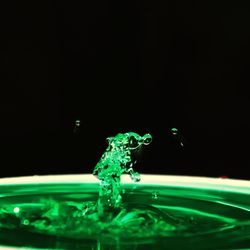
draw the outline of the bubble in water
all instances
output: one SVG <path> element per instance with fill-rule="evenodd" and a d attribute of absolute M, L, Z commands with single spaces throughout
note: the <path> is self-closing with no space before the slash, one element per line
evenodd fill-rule
<path fill-rule="evenodd" d="M 20 212 L 20 208 L 19 207 L 15 207 L 13 210 L 14 213 L 17 214 Z"/>
<path fill-rule="evenodd" d="M 28 219 L 24 219 L 22 223 L 22 224 L 26 226 L 30 224 L 29 220 Z"/>
<path fill-rule="evenodd" d="M 152 193 L 152 199 L 156 199 L 155 200 L 159 198 L 159 192 L 156 191 Z"/>
<path fill-rule="evenodd" d="M 189 216 L 189 221 L 191 224 L 195 224 L 196 222 L 193 216 L 191 216 L 190 218 Z"/>

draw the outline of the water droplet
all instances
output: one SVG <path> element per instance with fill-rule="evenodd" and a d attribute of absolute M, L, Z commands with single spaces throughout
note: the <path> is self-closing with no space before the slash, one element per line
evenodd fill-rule
<path fill-rule="evenodd" d="M 178 144 L 182 147 L 184 147 L 184 146 L 187 142 L 186 140 L 180 131 L 176 128 L 172 128 L 171 131 L 171 132 L 175 138 Z"/>
<path fill-rule="evenodd" d="M 80 120 L 76 120 L 75 123 L 73 132 L 75 133 L 79 133 L 80 129 L 81 121 Z"/>
<path fill-rule="evenodd" d="M 172 128 L 171 131 L 173 135 L 177 135 L 178 131 L 178 129 L 176 128 Z"/>
<path fill-rule="evenodd" d="M 75 125 L 79 127 L 80 125 L 80 120 L 76 120 Z"/>
<path fill-rule="evenodd" d="M 196 222 L 193 216 L 192 216 L 190 217 L 189 218 L 189 222 L 193 224 L 197 223 Z"/>
<path fill-rule="evenodd" d="M 152 199 L 156 199 L 155 200 L 159 198 L 159 192 L 155 191 L 157 192 L 153 192 L 152 195 Z"/>
<path fill-rule="evenodd" d="M 145 134 L 143 137 L 143 141 L 144 145 L 147 145 L 151 143 L 152 141 L 152 136 L 149 134 Z"/>
<path fill-rule="evenodd" d="M 141 179 L 140 175 L 138 174 L 134 175 L 133 174 L 132 178 L 134 182 L 139 182 Z"/>
<path fill-rule="evenodd" d="M 141 179 L 140 174 L 136 172 L 135 173 L 132 169 L 129 173 L 130 173 L 131 179 L 135 182 L 139 182 Z"/>
<path fill-rule="evenodd" d="M 29 225 L 29 223 L 30 223 L 28 219 L 24 219 L 22 224 L 25 225 Z"/>
<path fill-rule="evenodd" d="M 19 207 L 15 207 L 13 210 L 14 213 L 18 214 L 20 212 L 20 208 Z"/>

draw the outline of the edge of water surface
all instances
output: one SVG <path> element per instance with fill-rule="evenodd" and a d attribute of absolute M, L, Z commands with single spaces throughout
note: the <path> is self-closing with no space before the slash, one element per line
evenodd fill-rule
<path fill-rule="evenodd" d="M 192 188 L 209 189 L 213 189 L 223 191 L 227 191 L 245 193 L 250 193 L 250 181 L 246 180 L 236 179 L 227 179 L 211 177 L 195 176 L 163 175 L 141 174 L 141 181 L 135 185 L 152 185 L 163 186 Z M 0 178 L 0 186 L 20 185 L 45 184 L 80 184 L 87 183 L 98 184 L 99 180 L 91 174 L 66 174 L 64 175 L 42 175 L 26 176 L 12 177 Z M 121 183 L 125 184 L 136 184 L 131 180 L 129 175 L 123 175 L 121 178 Z"/>
<path fill-rule="evenodd" d="M 218 190 L 228 192 L 226 191 L 241 193 L 246 193 L 250 194 L 250 181 L 246 180 L 234 179 L 224 179 L 211 177 L 193 176 L 164 175 L 163 175 L 141 174 L 141 181 L 135 185 L 151 185 L 171 187 L 183 187 L 188 188 Z M 14 177 L 0 178 L 0 188 L 3 187 L 19 185 L 30 185 L 37 184 L 35 185 L 52 184 L 79 184 L 88 183 L 97 184 L 99 183 L 98 179 L 91 174 L 68 174 L 64 175 L 46 175 L 24 176 Z M 0 245 L 0 249 L 13 250 L 27 249 L 40 250 L 41 248 L 15 247 Z M 124 184 L 134 184 L 128 175 L 123 175 L 120 181 Z M 249 249 L 248 247 L 243 249 Z M 42 248 L 44 250 L 47 249 Z"/>

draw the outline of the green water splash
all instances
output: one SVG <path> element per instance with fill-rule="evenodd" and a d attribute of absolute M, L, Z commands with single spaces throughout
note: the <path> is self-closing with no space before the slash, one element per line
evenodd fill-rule
<path fill-rule="evenodd" d="M 12 231 L 17 235 L 22 234 L 26 235 L 26 244 L 31 239 L 33 233 L 44 236 L 52 236 L 56 244 L 62 242 L 62 247 L 68 239 L 72 240 L 71 245 L 75 245 L 76 240 L 94 239 L 98 241 L 98 249 L 105 244 L 109 245 L 134 242 L 137 248 L 137 242 L 156 242 L 161 241 L 158 247 L 162 248 L 162 242 L 167 246 L 171 244 L 183 244 L 177 249 L 195 249 L 192 240 L 188 243 L 188 239 L 207 237 L 206 245 L 210 244 L 212 236 L 220 245 L 226 232 L 237 240 L 248 236 L 250 231 L 249 212 L 249 205 L 244 207 L 230 201 L 231 197 L 230 191 L 227 198 L 221 191 L 213 191 L 217 195 L 210 195 L 208 190 L 197 189 L 193 190 L 184 187 L 150 186 L 138 185 L 137 191 L 132 194 L 128 191 L 133 185 L 126 186 L 126 193 L 122 192 L 121 183 L 121 174 L 129 174 L 134 182 L 140 181 L 140 176 L 133 168 L 142 147 L 149 144 L 152 140 L 152 136 L 148 134 L 141 136 L 133 131 L 107 138 L 108 146 L 92 173 L 100 180 L 98 196 L 96 190 L 97 186 L 89 188 L 93 184 L 83 183 L 81 187 L 76 184 L 55 184 L 56 187 L 62 185 L 60 192 L 53 192 L 55 187 L 51 185 L 40 185 L 32 184 L 32 188 L 28 186 L 15 186 L 8 196 L 0 198 L 0 233 L 8 238 Z M 245 202 L 246 196 L 238 204 Z M 180 237 L 183 237 L 183 243 L 181 243 Z M 189 243 L 189 247 L 185 248 Z M 66 249 L 74 249 L 70 247 Z"/>
<path fill-rule="evenodd" d="M 106 150 L 97 164 L 94 169 L 93 174 L 99 178 L 100 182 L 99 197 L 97 205 L 98 211 L 101 217 L 105 212 L 105 211 L 120 207 L 122 201 L 121 190 L 121 186 L 120 179 L 122 174 L 126 173 L 130 174 L 131 178 L 134 182 L 140 181 L 140 175 L 132 169 L 136 162 L 135 155 L 142 146 L 150 144 L 152 140 L 152 136 L 148 134 L 141 136 L 136 133 L 132 132 L 122 134 L 122 133 L 117 134 L 116 136 L 107 138 L 108 146 Z"/>
<path fill-rule="evenodd" d="M 23 227 L 39 232 L 46 232 L 49 234 L 59 234 L 63 230 L 67 235 L 71 235 L 71 231 L 75 236 L 79 231 L 85 234 L 90 234 L 106 232 L 117 230 L 121 233 L 121 223 L 124 230 L 127 226 L 131 229 L 133 224 L 136 232 L 140 223 L 145 224 L 144 221 L 150 222 L 161 219 L 161 215 L 157 215 L 154 209 L 144 208 L 143 212 L 135 206 L 132 207 L 122 204 L 121 175 L 125 173 L 129 174 L 134 182 L 140 181 L 140 175 L 133 168 L 137 161 L 136 157 L 140 152 L 141 147 L 150 144 L 152 140 L 152 136 L 148 134 L 141 136 L 133 132 L 124 133 L 120 133 L 113 137 L 107 137 L 108 147 L 95 167 L 93 173 L 100 181 L 99 192 L 99 196 L 96 202 L 91 201 L 79 202 L 68 201 L 60 202 L 56 200 L 48 198 L 44 198 L 38 201 L 35 205 L 31 203 L 27 204 L 18 203 L 11 205 L 7 205 L 0 208 L 0 226 L 7 228 Z"/>

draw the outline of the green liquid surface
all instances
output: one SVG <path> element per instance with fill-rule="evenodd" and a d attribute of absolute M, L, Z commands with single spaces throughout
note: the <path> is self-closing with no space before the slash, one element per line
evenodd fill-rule
<path fill-rule="evenodd" d="M 134 171 L 133 167 L 136 162 L 135 156 L 139 153 L 142 146 L 147 145 L 152 141 L 152 136 L 148 134 L 141 136 L 133 132 L 123 134 L 119 133 L 114 137 L 107 138 L 108 146 L 92 173 L 99 179 L 99 183 L 57 183 L 2 185 L 0 200 L 0 244 L 10 246 L 51 249 L 118 249 L 183 249 L 228 249 L 250 247 L 250 239 L 249 192 L 236 192 L 232 190 L 196 187 L 163 185 L 135 184 L 140 181 L 140 174 Z M 124 173 L 129 174 L 134 184 L 121 183 L 121 178 Z"/>
<path fill-rule="evenodd" d="M 122 202 L 120 208 L 112 208 L 111 212 L 105 214 L 104 218 L 100 217 L 96 209 L 96 202 L 99 196 L 99 183 L 47 183 L 37 184 L 2 185 L 0 201 L 0 245 L 22 247 L 50 249 L 134 249 L 244 249 L 250 248 L 250 197 L 249 192 L 238 192 L 228 189 L 217 189 L 164 185 L 153 185 L 137 183 L 133 184 L 121 184 Z"/>

